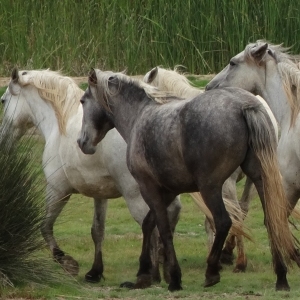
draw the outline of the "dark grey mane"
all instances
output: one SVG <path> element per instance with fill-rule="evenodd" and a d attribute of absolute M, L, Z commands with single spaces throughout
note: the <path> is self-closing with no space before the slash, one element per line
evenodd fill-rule
<path fill-rule="evenodd" d="M 182 98 L 177 97 L 175 94 L 167 91 L 162 91 L 157 88 L 150 85 L 146 83 L 141 80 L 128 76 L 123 73 L 114 73 L 110 71 L 102 72 L 104 71 L 96 70 L 95 69 L 97 77 L 97 83 L 96 88 L 98 99 L 103 99 L 103 105 L 110 111 L 108 100 L 109 96 L 115 95 L 117 93 L 121 92 L 124 84 L 130 87 L 130 86 L 134 87 L 138 90 L 144 91 L 148 97 L 159 104 L 163 104 L 169 102 L 173 100 L 182 100 Z M 118 87 L 114 91 L 109 88 L 109 81 L 111 76 L 117 76 L 119 80 L 118 81 Z"/>

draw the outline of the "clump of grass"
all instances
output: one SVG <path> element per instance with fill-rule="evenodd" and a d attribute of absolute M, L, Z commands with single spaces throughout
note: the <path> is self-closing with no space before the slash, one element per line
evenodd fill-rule
<path fill-rule="evenodd" d="M 44 195 L 45 185 L 39 176 L 39 171 L 34 165 L 35 161 L 32 156 L 32 148 L 35 147 L 34 139 L 29 137 L 18 141 L 12 140 L 12 136 L 7 128 L 0 129 L 0 163 L 1 167 L 0 178 L 0 273 L 0 292 L 4 287 L 13 286 L 17 284 L 30 282 L 46 284 L 60 282 L 63 278 L 66 283 L 71 282 L 62 272 L 54 269 L 54 262 L 48 258 L 43 257 L 41 250 L 45 248 L 45 242 L 42 238 L 40 232 L 41 222 L 45 219 L 44 206 Z"/>

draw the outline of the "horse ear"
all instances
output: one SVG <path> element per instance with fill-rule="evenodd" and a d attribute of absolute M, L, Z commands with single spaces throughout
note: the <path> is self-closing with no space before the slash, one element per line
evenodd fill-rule
<path fill-rule="evenodd" d="M 19 77 L 19 73 L 17 68 L 14 68 L 12 71 L 11 78 L 13 82 L 18 82 Z"/>
<path fill-rule="evenodd" d="M 95 69 L 92 68 L 89 74 L 88 81 L 88 83 L 93 85 L 97 85 L 97 77 Z"/>
<path fill-rule="evenodd" d="M 119 85 L 119 79 L 117 75 L 113 75 L 109 77 L 108 80 L 108 86 L 110 90 L 113 90 L 118 89 Z"/>
<path fill-rule="evenodd" d="M 263 59 L 262 58 L 265 54 L 268 48 L 268 44 L 266 43 L 262 45 L 258 45 L 254 47 L 251 51 L 251 54 L 255 59 L 259 60 Z"/>
<path fill-rule="evenodd" d="M 149 73 L 148 80 L 147 78 L 147 83 L 151 83 L 156 77 L 158 73 L 158 68 L 156 67 L 152 69 Z"/>

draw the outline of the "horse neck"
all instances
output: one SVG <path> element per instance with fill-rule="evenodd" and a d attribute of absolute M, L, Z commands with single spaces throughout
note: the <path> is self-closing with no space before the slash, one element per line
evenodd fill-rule
<path fill-rule="evenodd" d="M 289 102 L 283 84 L 282 80 L 279 73 L 277 69 L 270 72 L 267 71 L 265 78 L 265 82 L 264 86 L 260 87 L 258 93 L 266 100 L 272 111 L 277 121 L 282 129 L 286 127 L 289 128 L 291 120 L 291 110 Z M 270 77 L 269 74 L 274 74 Z"/>
<path fill-rule="evenodd" d="M 136 121 L 143 113 L 145 109 L 146 109 L 150 106 L 156 105 L 156 103 L 145 95 L 143 100 L 134 98 L 136 97 L 125 96 L 121 96 L 121 93 L 115 96 L 114 103 L 112 107 L 113 122 L 115 127 L 126 142 L 127 143 Z"/>
<path fill-rule="evenodd" d="M 55 132 L 59 132 L 59 128 L 57 119 L 52 105 L 41 98 L 36 88 L 29 86 L 22 91 L 26 99 L 28 105 L 31 111 L 32 120 L 33 124 L 37 127 L 46 140 L 47 141 L 50 136 Z"/>

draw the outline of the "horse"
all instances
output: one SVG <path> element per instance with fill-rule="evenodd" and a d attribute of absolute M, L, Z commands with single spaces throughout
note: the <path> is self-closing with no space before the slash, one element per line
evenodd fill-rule
<path fill-rule="evenodd" d="M 281 45 L 275 45 L 259 39 L 257 42 L 248 44 L 243 51 L 231 58 L 229 64 L 218 74 L 210 81 L 206 87 L 207 90 L 231 86 L 239 87 L 251 92 L 262 96 L 267 102 L 275 116 L 280 128 L 280 137 L 277 150 L 280 169 L 283 179 L 283 183 L 291 212 L 300 198 L 300 158 L 300 143 L 299 139 L 300 131 L 300 81 L 299 56 L 288 54 L 288 48 L 285 48 Z"/>
<path fill-rule="evenodd" d="M 85 154 L 94 154 L 97 145 L 111 129 L 116 128 L 127 143 L 127 166 L 138 183 L 142 195 L 150 209 L 143 222 L 143 240 L 136 283 L 132 287 L 148 287 L 151 283 L 150 279 L 151 262 L 149 253 L 149 241 L 152 230 L 157 225 L 167 258 L 170 281 L 168 289 L 173 291 L 182 289 L 181 282 L 181 271 L 173 244 L 173 236 L 167 216 L 167 209 L 175 195 L 199 191 L 206 205 L 212 213 L 216 229 L 215 239 L 207 261 L 204 286 L 209 287 L 220 282 L 219 261 L 223 245 L 232 223 L 224 204 L 222 196 L 222 187 L 225 180 L 240 166 L 242 170 L 254 183 L 261 201 L 264 213 L 264 219 L 268 234 L 275 272 L 277 276 L 276 288 L 280 290 L 289 288 L 286 276 L 287 268 L 292 258 L 299 264 L 294 242 L 287 219 L 287 203 L 284 193 L 276 155 L 276 136 L 269 116 L 260 101 L 249 92 L 236 88 L 227 88 L 210 91 L 197 96 L 190 100 L 179 100 L 143 82 L 120 73 L 92 69 L 88 78 L 88 87 L 80 101 L 83 107 L 83 119 L 80 137 L 77 142 Z"/>
<path fill-rule="evenodd" d="M 143 81 L 154 86 L 163 91 L 172 91 L 177 96 L 186 99 L 195 97 L 204 91 L 193 86 L 186 77 L 178 72 L 178 66 L 174 70 L 166 69 L 159 67 L 155 67 L 145 74 Z M 239 204 L 237 197 L 236 182 L 241 180 L 243 177 L 243 173 L 239 167 L 225 182 L 223 186 L 223 198 L 225 198 L 232 202 L 237 212 L 240 208 L 242 210 L 240 218 L 245 218 L 248 212 L 250 201 L 254 196 L 254 192 L 253 184 L 249 178 L 247 177 L 244 190 Z M 234 258 L 233 251 L 235 246 L 237 245 L 237 254 L 236 263 L 233 272 L 245 272 L 247 265 L 247 258 L 244 250 L 243 235 L 238 235 L 230 234 L 226 241 L 224 249 L 222 251 L 221 258 L 221 262 L 227 264 L 232 264 Z M 214 236 L 213 235 L 214 227 L 211 220 L 206 217 L 205 222 L 205 228 L 208 235 L 208 249 L 210 250 L 212 245 Z M 275 125 L 276 135 L 278 130 L 276 122 Z M 193 193 L 192 196 L 196 201 L 197 199 Z"/>
<path fill-rule="evenodd" d="M 116 130 L 112 130 L 97 147 L 97 154 L 90 156 L 83 155 L 76 142 L 80 130 L 82 117 L 82 109 L 79 100 L 84 93 L 71 78 L 49 70 L 41 70 L 19 71 L 14 68 L 9 85 L 1 99 L 4 106 L 3 126 L 9 124 L 16 138 L 24 133 L 25 129 L 34 126 L 38 128 L 45 141 L 42 160 L 47 185 L 46 190 L 46 217 L 41 228 L 42 234 L 48 245 L 55 260 L 59 262 L 72 275 L 78 274 L 78 263 L 70 255 L 66 255 L 60 248 L 54 236 L 53 227 L 56 220 L 72 194 L 78 193 L 94 199 L 94 214 L 91 233 L 95 248 L 94 259 L 91 269 L 85 274 L 85 280 L 89 282 L 99 282 L 103 276 L 102 243 L 104 236 L 107 199 L 117 198 L 123 196 L 134 220 L 141 225 L 149 209 L 147 205 L 140 194 L 139 187 L 126 166 L 126 143 Z M 160 243 L 156 229 L 151 239 L 153 274 L 153 281 L 160 281 L 158 248 Z M 169 209 L 169 215 L 173 230 L 178 220 L 181 206 L 180 200 L 177 196 Z"/>

